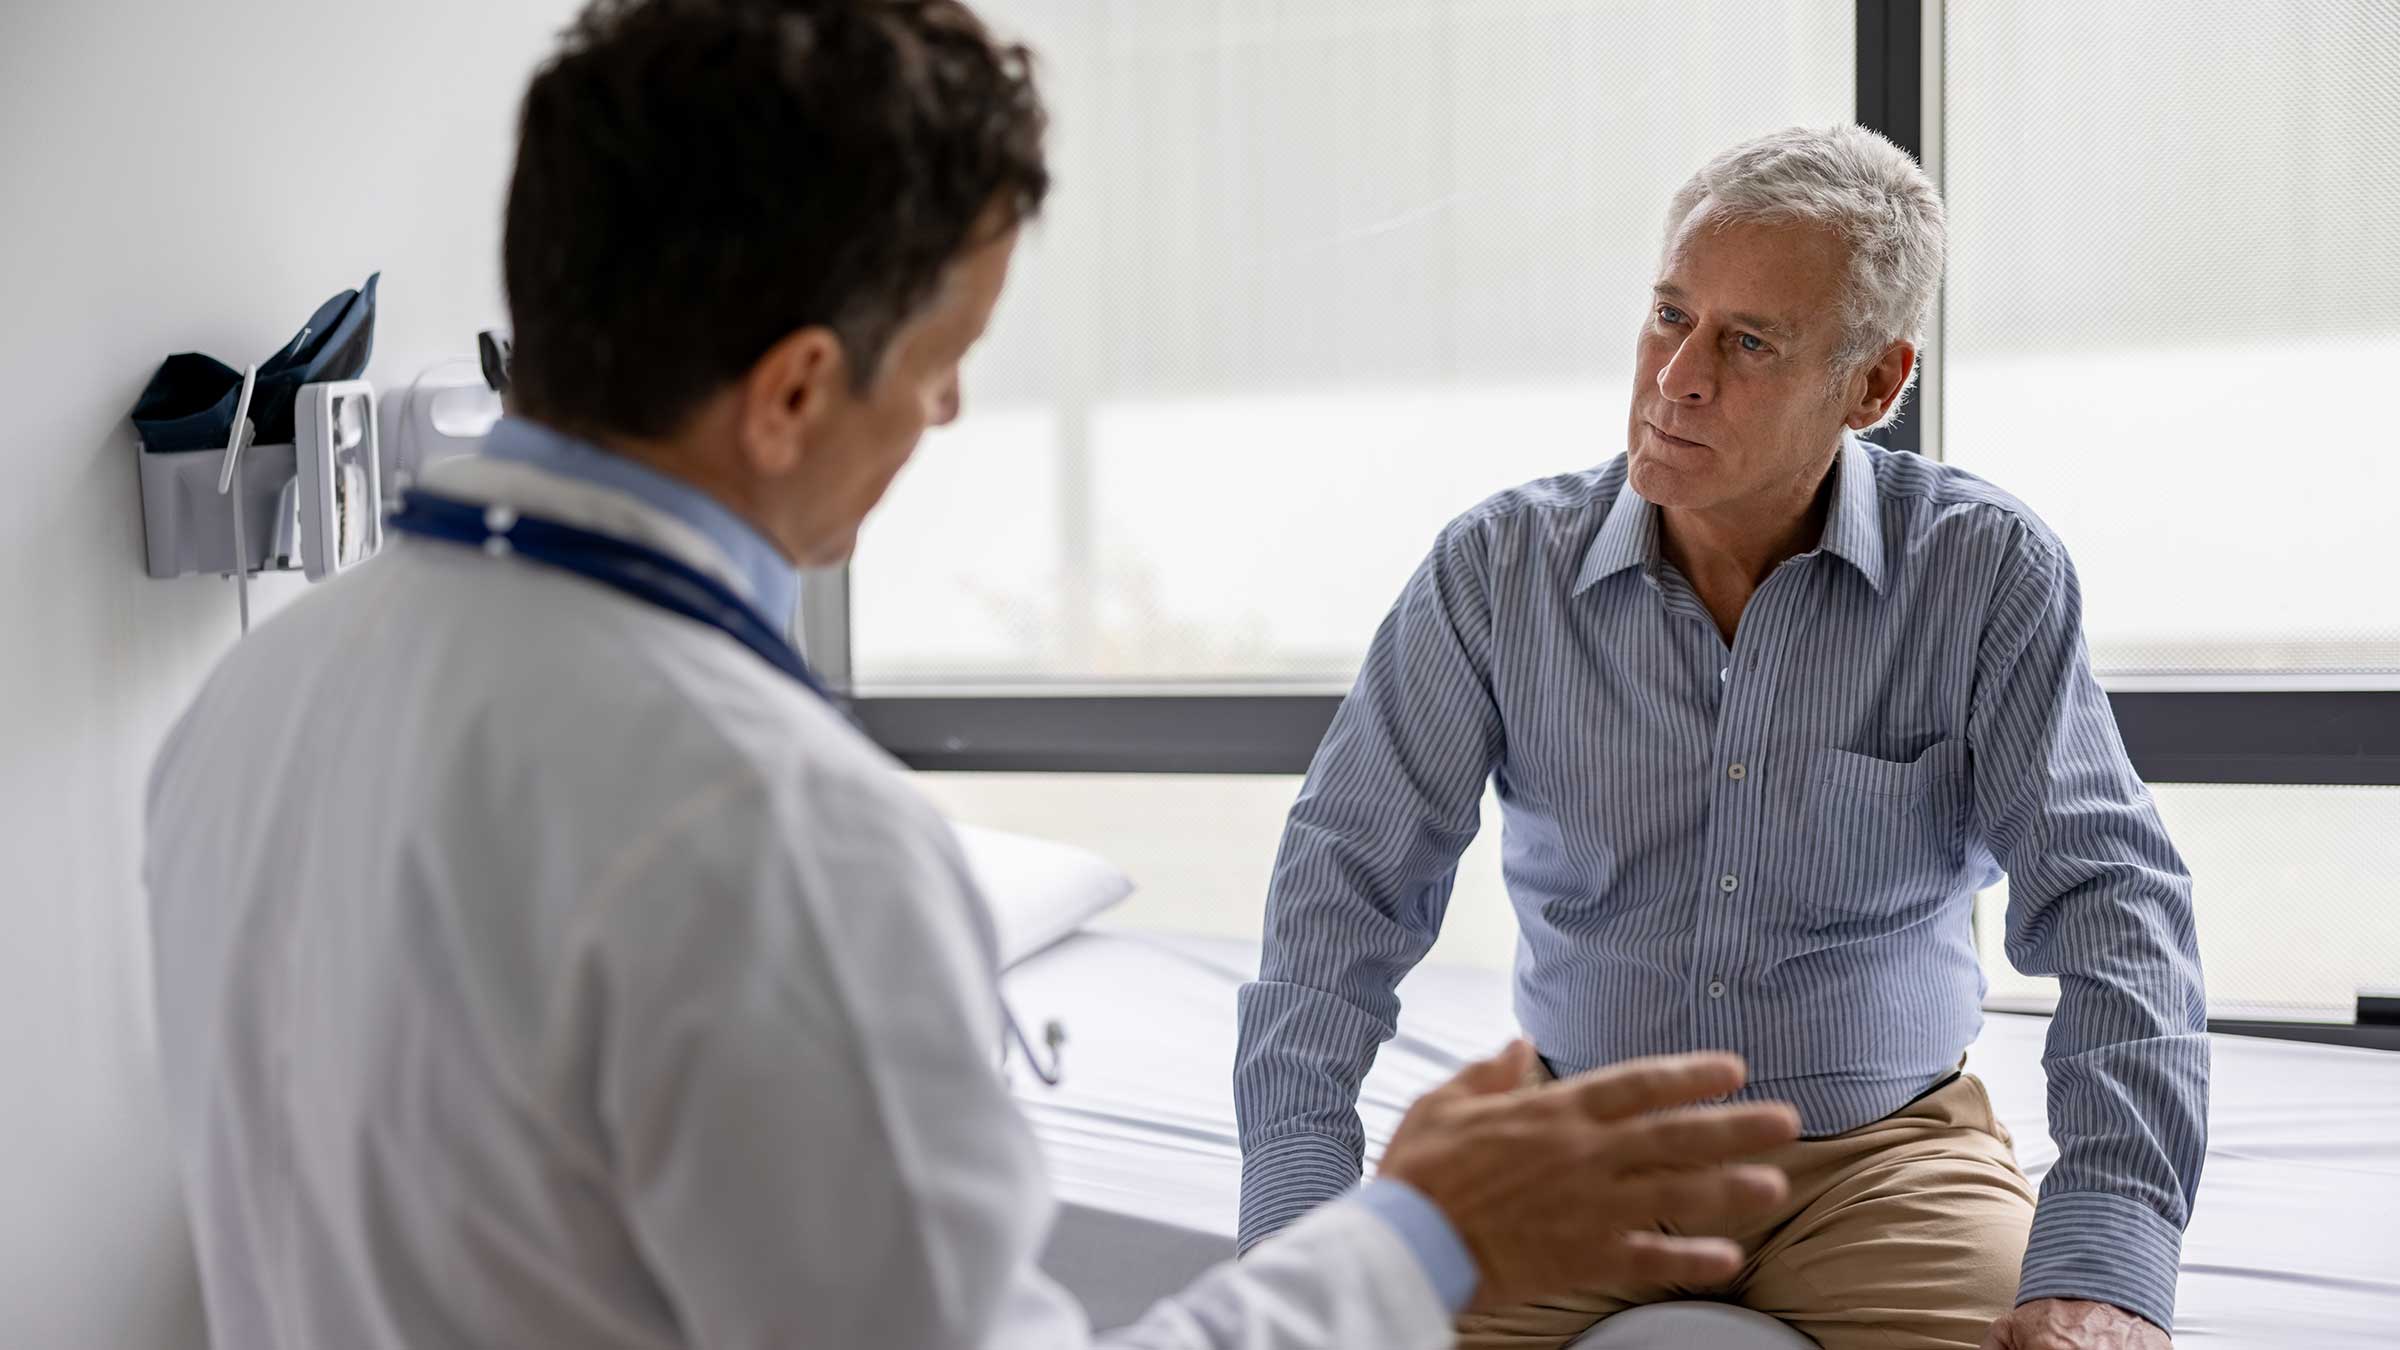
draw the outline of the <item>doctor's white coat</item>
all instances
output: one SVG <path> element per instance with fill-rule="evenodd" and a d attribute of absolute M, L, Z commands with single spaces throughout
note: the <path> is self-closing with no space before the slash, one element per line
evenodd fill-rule
<path fill-rule="evenodd" d="M 1090 1339 L 1081 1310 L 1035 1266 L 1052 1214 L 1039 1155 L 994 1061 L 1000 1038 L 990 928 L 948 829 L 885 756 L 815 697 L 725 636 L 563 572 L 444 543 L 401 541 L 369 565 L 313 592 L 236 647 L 168 738 L 152 778 L 147 859 L 164 1075 L 215 1344 L 225 1350 L 502 1346 L 624 1350 L 898 1347 L 1070 1350 Z M 1449 1343 L 1447 1314 L 1395 1234 L 1344 1202 L 1102 1342 L 1125 1347 L 1430 1347 Z M 732 569 L 704 538 L 630 497 L 519 466 L 460 460 L 436 486 L 650 543 L 727 578 Z"/>

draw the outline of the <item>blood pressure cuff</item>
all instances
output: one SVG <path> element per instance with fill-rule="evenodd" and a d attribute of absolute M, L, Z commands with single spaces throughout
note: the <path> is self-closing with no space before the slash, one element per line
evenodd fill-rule
<path fill-rule="evenodd" d="M 250 413 L 259 444 L 280 444 L 294 440 L 297 391 L 305 384 L 357 378 L 364 373 L 372 354 L 378 274 L 371 275 L 361 289 L 343 291 L 320 306 L 288 344 L 259 366 Z M 213 358 L 196 352 L 171 355 L 156 372 L 134 407 L 132 418 L 146 450 L 161 453 L 224 448 L 231 441 L 242 373 Z"/>

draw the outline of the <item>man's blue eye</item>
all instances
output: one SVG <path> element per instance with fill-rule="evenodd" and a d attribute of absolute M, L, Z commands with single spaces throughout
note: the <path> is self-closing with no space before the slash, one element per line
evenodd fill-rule
<path fill-rule="evenodd" d="M 1754 352 L 1763 352 L 1767 350 L 1766 344 L 1753 334 L 1744 333 L 1739 336 L 1739 341 L 1744 350 Z"/>
<path fill-rule="evenodd" d="M 1684 319 L 1683 313 L 1672 306 L 1661 305 L 1657 313 L 1662 321 L 1672 324 L 1679 323 Z"/>

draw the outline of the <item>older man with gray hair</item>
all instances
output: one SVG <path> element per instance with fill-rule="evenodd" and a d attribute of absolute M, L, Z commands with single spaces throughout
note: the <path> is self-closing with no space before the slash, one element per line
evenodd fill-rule
<path fill-rule="evenodd" d="M 2123 748 L 2084 647 L 2077 576 L 2059 540 L 2021 502 L 1970 474 L 1859 439 L 1894 416 L 1915 377 L 1945 258 L 1944 206 L 1918 165 L 1884 138 L 1856 126 L 1780 132 L 1719 155 L 1676 194 L 1641 340 L 1623 458 L 1499 494 L 1447 526 L 1388 616 L 1292 810 L 1273 876 L 1261 977 L 1243 990 L 1236 1084 L 1245 1156 L 1241 1242 L 1250 1246 L 1356 1182 L 1363 1153 L 1357 1087 L 1397 1016 L 1396 982 L 1433 944 L 1487 778 L 1502 804 L 1504 872 L 1519 920 L 1516 1011 L 1550 1071 L 1562 1075 L 1650 1053 L 1720 1046 L 1749 1056 L 1753 1095 L 1796 1103 L 1808 1136 L 1775 1158 L 1794 1183 L 1782 1212 L 1732 1231 L 1748 1262 L 1726 1286 L 1560 1290 L 1537 1304 L 1479 1310 L 1460 1326 L 1467 1347 L 1558 1347 L 1626 1307 L 1680 1296 L 1732 1299 L 1790 1322 L 1830 1350 L 1914 1347 L 2080 1350 L 2169 1344 L 2180 1247 L 2204 1153 L 2209 1059 L 2188 876 Z M 2020 970 L 2062 981 L 2045 1060 L 2059 1157 L 2036 1197 L 1980 1084 L 1960 1067 L 1982 1019 L 1972 900 L 2006 870 L 2008 953 Z"/>

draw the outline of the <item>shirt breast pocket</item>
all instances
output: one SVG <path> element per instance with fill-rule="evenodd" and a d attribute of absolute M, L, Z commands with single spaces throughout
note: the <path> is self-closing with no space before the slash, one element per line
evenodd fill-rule
<path fill-rule="evenodd" d="M 1965 861 L 1968 754 L 1965 740 L 1954 738 L 1936 743 L 1912 761 L 1891 761 L 1828 747 L 1809 751 L 1804 788 L 1808 895 L 1819 905 L 1850 914 L 1889 914 L 1948 896 Z"/>

